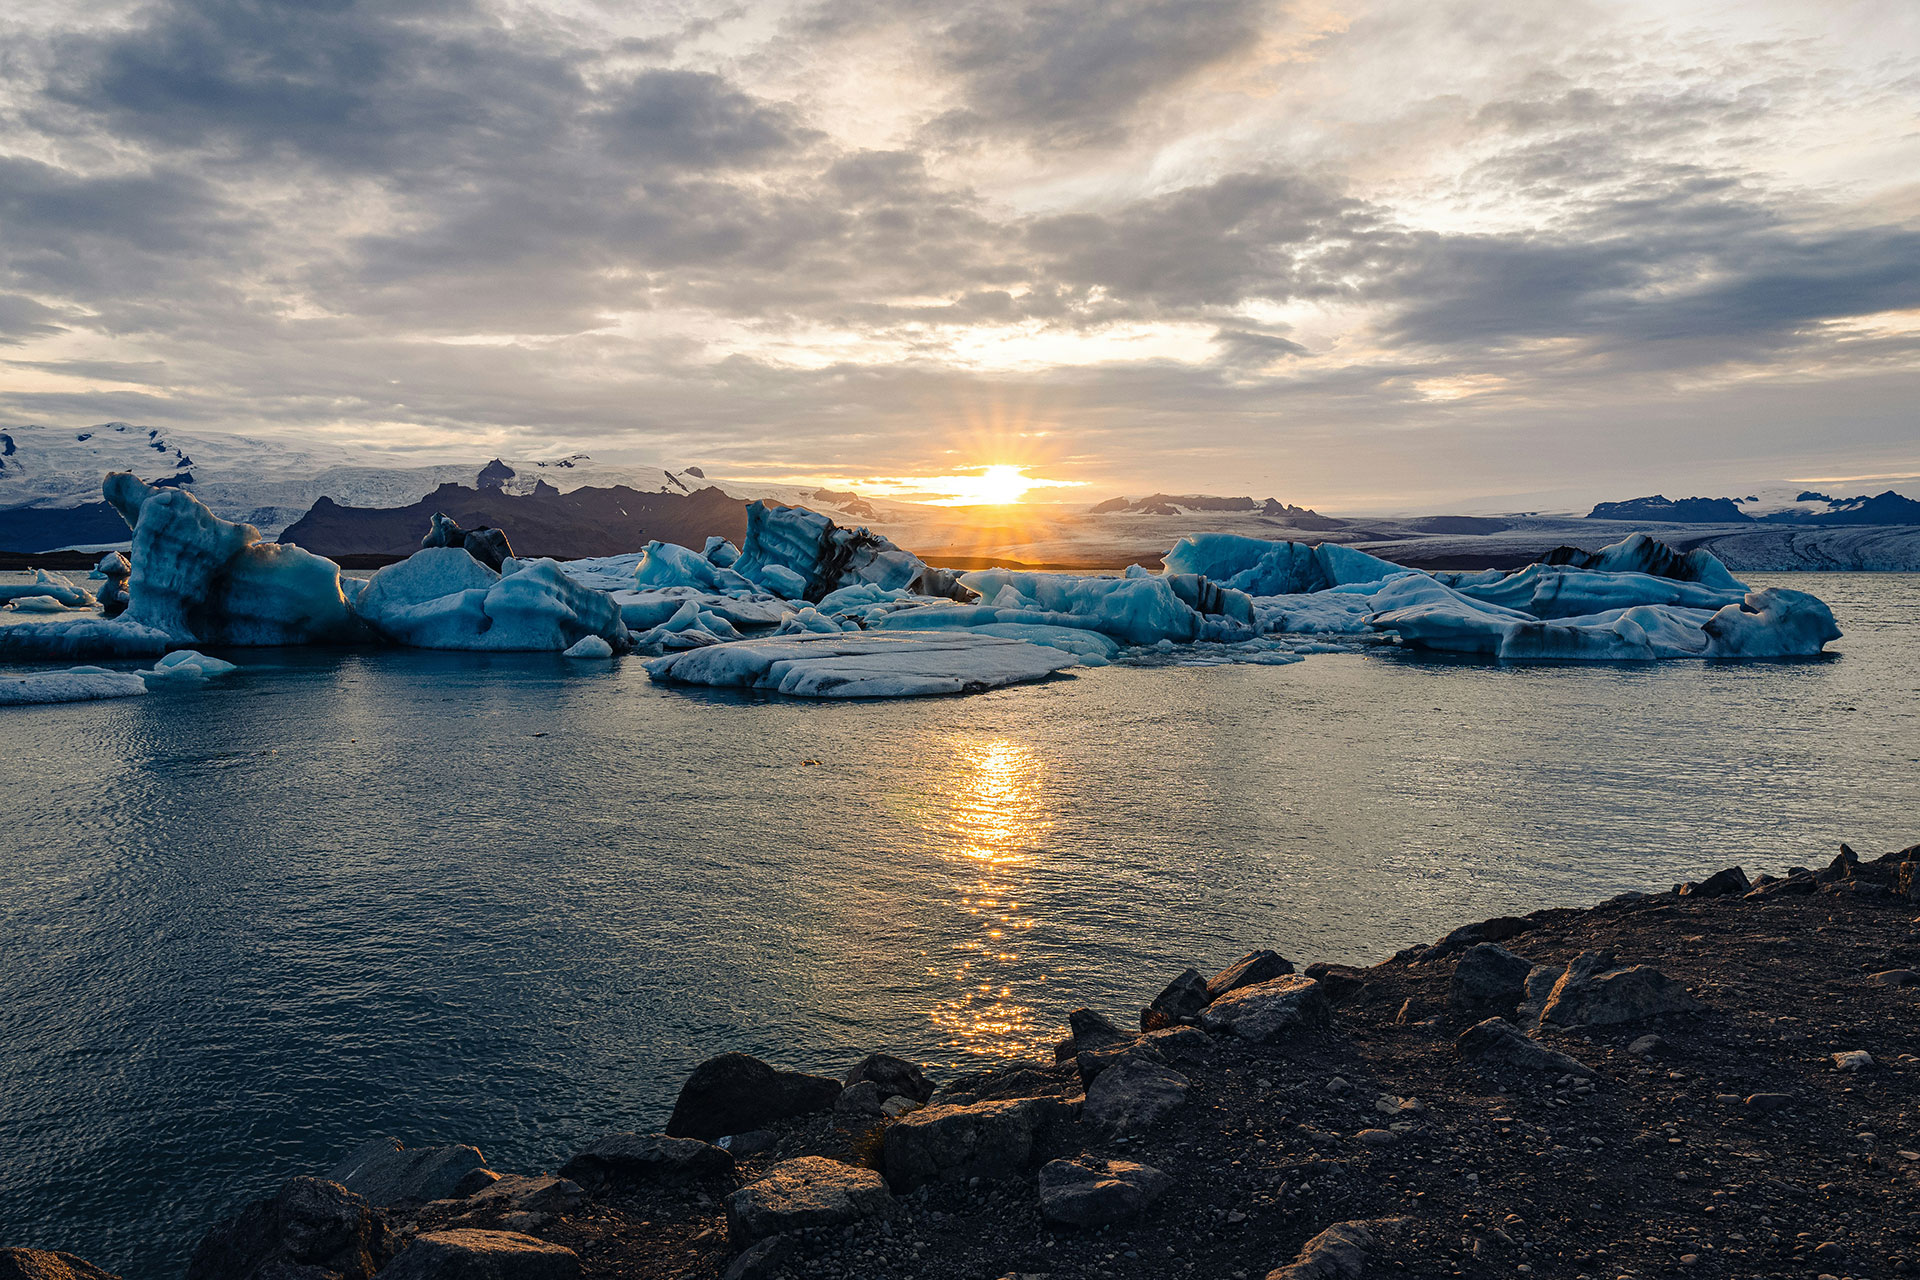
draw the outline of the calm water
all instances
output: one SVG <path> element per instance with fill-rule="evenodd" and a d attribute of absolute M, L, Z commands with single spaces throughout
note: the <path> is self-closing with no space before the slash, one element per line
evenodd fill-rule
<path fill-rule="evenodd" d="M 1469 920 L 1666 884 L 1738 860 L 1754 872 L 1830 857 L 1840 839 L 1874 853 L 1920 840 L 1920 576 L 1808 575 L 1765 579 L 1821 593 L 1848 633 L 1835 659 L 1782 665 L 1514 668 L 1329 654 L 1290 666 L 1091 671 L 1066 681 L 963 699 L 814 706 L 655 689 L 635 662 L 594 668 L 547 657 L 258 651 L 225 687 L 100 704 L 0 711 L 0 1243 L 68 1248 L 139 1280 L 174 1275 L 207 1223 L 294 1172 L 315 1171 L 371 1133 L 478 1144 L 499 1168 L 549 1168 L 579 1142 L 609 1129 L 658 1127 L 685 1072 L 725 1048 L 835 1073 L 879 1045 L 946 1064 L 1012 1056 L 1056 1038 L 1066 1010 L 1085 1002 L 1126 1016 L 1177 970 L 1269 944 L 1298 960 L 1370 961 Z"/>

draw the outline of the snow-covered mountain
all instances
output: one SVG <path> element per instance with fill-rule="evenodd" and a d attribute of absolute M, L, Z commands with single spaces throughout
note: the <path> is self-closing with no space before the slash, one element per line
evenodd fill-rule
<path fill-rule="evenodd" d="M 688 493 L 706 483 L 696 472 L 677 474 L 655 467 L 603 464 L 584 454 L 545 460 L 493 459 L 411 466 L 330 445 L 308 445 L 234 435 L 192 434 L 116 422 L 78 429 L 31 425 L 0 430 L 0 509 L 80 507 L 101 502 L 100 480 L 108 471 L 131 471 L 151 483 L 184 487 L 224 518 L 255 524 L 270 539 L 304 514 L 324 495 L 342 506 L 384 508 L 408 506 L 447 483 L 526 495 L 543 483 L 564 493 L 583 488 L 622 485 L 645 493 Z"/>

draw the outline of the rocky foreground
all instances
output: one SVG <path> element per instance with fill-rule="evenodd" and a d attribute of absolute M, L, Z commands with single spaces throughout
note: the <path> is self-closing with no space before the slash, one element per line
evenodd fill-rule
<path fill-rule="evenodd" d="M 1920 845 L 1867 862 L 1845 848 L 1829 867 L 1752 882 L 1736 867 L 1661 894 L 1628 894 L 1589 910 L 1555 909 L 1475 924 L 1368 969 L 1292 963 L 1257 951 L 1210 979 L 1189 969 L 1124 1028 L 1094 1011 L 1076 1011 L 1053 1059 L 937 1081 L 911 1063 L 876 1053 L 837 1080 L 785 1071 L 738 1053 L 704 1063 L 685 1084 L 665 1134 L 608 1134 L 551 1174 L 498 1174 L 472 1146 L 411 1149 L 379 1139 L 319 1177 L 300 1177 L 208 1232 L 186 1272 L 189 1280 L 529 1280 L 617 1277 L 783 1280 L 802 1278 L 1201 1277 L 1218 1280 L 1484 1276 L 1881 1278 L 1920 1270 Z M 0 1279 L 90 1280 L 107 1274 L 70 1255 L 0 1249 Z"/>

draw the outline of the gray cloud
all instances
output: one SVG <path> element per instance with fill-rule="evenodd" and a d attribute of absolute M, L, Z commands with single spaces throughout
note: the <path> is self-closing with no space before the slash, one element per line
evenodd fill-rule
<path fill-rule="evenodd" d="M 0 394 L 0 412 L 293 428 L 351 420 L 511 435 L 532 447 L 610 439 L 747 467 L 923 458 L 930 414 L 1015 400 L 1074 428 L 1074 456 L 1091 469 L 1155 448 L 1198 460 L 1305 439 L 1424 427 L 1455 440 L 1522 403 L 1607 419 L 1633 379 L 1712 378 L 1726 364 L 1853 362 L 1866 380 L 1913 374 L 1912 338 L 1836 336 L 1848 317 L 1920 307 L 1920 225 L 1835 208 L 1756 169 L 1757 142 L 1789 106 L 1844 94 L 1786 52 L 1688 70 L 1620 53 L 1558 58 L 1517 46 L 1502 55 L 1537 70 L 1469 103 L 1428 96 L 1409 109 L 1474 157 L 1456 176 L 1471 200 L 1527 217 L 1427 219 L 1316 151 L 1198 141 L 1170 165 L 1136 138 L 1257 55 L 1289 19 L 1268 0 L 932 3 L 922 0 L 832 0 L 778 35 L 791 64 L 836 66 L 855 34 L 897 36 L 925 76 L 895 138 L 871 147 L 837 136 L 806 92 L 788 99 L 752 80 L 753 57 L 691 59 L 727 31 L 718 15 L 673 37 L 595 39 L 573 20 L 504 17 L 485 0 L 295 3 L 291 0 L 159 0 L 127 26 L 56 31 L 10 66 L 43 68 L 0 119 L 0 342 L 34 351 L 15 367 L 146 386 L 139 392 Z M 1085 338 L 1119 321 L 1213 335 L 1200 356 L 993 371 L 952 354 L 970 332 Z M 1111 166 L 1044 207 L 962 179 L 980 141 L 1015 144 L 1054 163 Z M 861 355 L 796 368 L 754 345 L 821 331 Z M 1356 316 L 1337 341 L 1254 317 L 1275 306 Z M 1350 126 L 1337 151 L 1392 153 L 1403 121 Z M 1477 377 L 1512 399 L 1437 404 L 1420 387 Z M 1888 393 L 1862 381 L 1859 441 L 1876 442 Z M 34 344 L 87 339 L 85 358 Z M 1378 41 L 1391 10 L 1350 36 Z M 615 316 L 667 317 L 616 331 Z"/>

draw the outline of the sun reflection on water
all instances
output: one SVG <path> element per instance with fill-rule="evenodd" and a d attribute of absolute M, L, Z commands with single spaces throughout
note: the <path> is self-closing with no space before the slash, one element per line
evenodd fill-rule
<path fill-rule="evenodd" d="M 1042 840 L 1052 825 L 1042 798 L 1043 764 L 1033 752 L 1012 740 L 966 738 L 954 742 L 951 768 L 934 784 L 934 819 L 951 862 L 958 909 L 974 918 L 978 928 L 954 946 L 951 962 L 931 972 L 953 983 L 956 993 L 936 1004 L 929 1015 L 956 1053 L 1001 1058 L 1026 1056 L 1050 1041 L 1034 1010 L 1015 990 L 1046 979 L 1043 973 L 1028 972 L 1033 961 L 1021 954 L 1021 940 L 1037 923 L 1027 899 Z"/>

